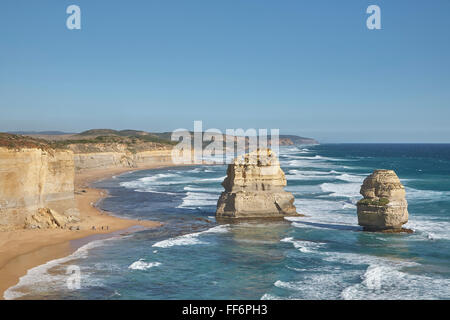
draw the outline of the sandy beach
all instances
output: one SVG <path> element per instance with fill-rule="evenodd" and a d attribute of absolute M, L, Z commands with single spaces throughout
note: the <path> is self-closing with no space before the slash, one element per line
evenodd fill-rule
<path fill-rule="evenodd" d="M 124 232 L 132 232 L 136 230 L 135 225 L 141 228 L 152 228 L 160 226 L 159 222 L 154 221 L 125 219 L 112 216 L 96 208 L 95 204 L 101 199 L 108 195 L 105 191 L 89 187 L 92 182 L 104 179 L 127 172 L 172 166 L 172 164 L 163 165 L 155 164 L 136 168 L 121 168 L 94 170 L 77 173 L 75 179 L 75 197 L 81 221 L 72 225 L 80 227 L 80 230 L 57 229 L 41 230 L 35 230 L 17 229 L 0 232 L 0 299 L 4 299 L 5 290 L 18 283 L 20 277 L 26 274 L 29 269 L 55 259 L 61 258 L 71 254 L 79 247 L 91 241 L 111 235 Z"/>

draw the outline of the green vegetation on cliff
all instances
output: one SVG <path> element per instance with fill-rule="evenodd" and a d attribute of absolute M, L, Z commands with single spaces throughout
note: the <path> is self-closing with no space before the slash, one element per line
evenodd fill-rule
<path fill-rule="evenodd" d="M 67 136 L 67 138 L 59 140 L 46 140 L 41 138 L 5 133 L 0 133 L 0 147 L 4 147 L 11 149 L 19 150 L 29 148 L 37 148 L 45 151 L 49 151 L 53 149 L 69 149 L 75 152 L 95 152 L 110 151 L 120 149 L 125 149 L 133 153 L 140 151 L 146 151 L 170 148 L 178 142 L 165 140 L 153 135 L 118 135 L 114 134 L 108 135 L 100 135 L 96 136 L 92 134 L 86 135 L 83 134 Z"/>
<path fill-rule="evenodd" d="M 52 132 L 33 133 L 26 135 L 21 135 L 5 133 L 0 133 L 0 146 L 6 147 L 11 149 L 26 148 L 38 148 L 47 150 L 52 149 L 70 149 L 76 153 L 120 151 L 128 150 L 133 153 L 144 151 L 170 149 L 180 141 L 171 141 L 172 132 L 154 133 L 136 130 L 92 129 L 76 134 L 48 134 Z M 309 144 L 314 144 L 318 142 L 315 140 L 292 135 L 280 135 L 280 145 Z M 239 139 L 244 139 L 248 145 L 248 137 L 243 137 L 235 136 L 235 145 Z M 212 141 L 203 141 L 203 147 L 209 145 Z M 192 136 L 194 132 L 188 132 Z M 224 142 L 227 137 L 224 135 Z"/>
<path fill-rule="evenodd" d="M 17 150 L 28 148 L 36 148 L 46 150 L 53 149 L 49 142 L 42 139 L 38 139 L 29 137 L 12 134 L 4 133 L 0 133 L 0 147 L 4 147 L 10 149 L 19 149 Z"/>

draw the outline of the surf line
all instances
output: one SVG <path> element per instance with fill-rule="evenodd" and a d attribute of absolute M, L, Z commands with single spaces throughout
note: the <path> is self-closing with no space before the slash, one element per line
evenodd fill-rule
<path fill-rule="evenodd" d="M 213 318 L 217 307 L 198 307 L 194 306 L 191 304 L 188 305 L 190 306 L 184 306 L 183 309 L 182 314 L 185 315 L 209 315 L 209 317 Z"/>

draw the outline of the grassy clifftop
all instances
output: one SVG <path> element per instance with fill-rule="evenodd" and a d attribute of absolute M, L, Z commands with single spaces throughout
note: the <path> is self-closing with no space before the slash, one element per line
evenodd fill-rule
<path fill-rule="evenodd" d="M 130 135 L 123 135 L 115 134 L 113 130 L 105 135 L 105 131 L 101 130 L 98 134 L 104 135 L 96 135 L 94 131 L 87 134 L 66 135 L 52 140 L 37 137 L 4 133 L 0 133 L 0 147 L 5 147 L 9 149 L 19 150 L 27 148 L 36 148 L 48 151 L 56 149 L 62 149 L 71 150 L 77 153 L 99 152 L 120 151 L 128 151 L 133 153 L 141 151 L 158 150 L 171 148 L 177 142 L 168 141 L 152 135 L 133 135 L 130 131 Z"/>
<path fill-rule="evenodd" d="M 48 150 L 52 149 L 51 144 L 47 141 L 42 139 L 38 139 L 25 136 L 18 135 L 5 133 L 0 133 L 0 147 L 4 147 L 10 149 L 16 149 L 18 150 L 28 148 L 36 148 L 44 150 Z"/>

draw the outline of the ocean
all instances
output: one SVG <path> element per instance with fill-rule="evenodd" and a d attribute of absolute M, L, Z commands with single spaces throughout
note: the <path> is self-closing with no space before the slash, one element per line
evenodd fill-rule
<path fill-rule="evenodd" d="M 72 255 L 29 270 L 16 286 L 7 290 L 4 297 L 20 299 L 381 299 L 450 299 L 450 144 L 323 144 L 325 145 L 280 147 L 280 161 L 288 182 L 286 189 L 295 195 L 297 211 L 306 215 L 277 222 L 228 224 L 216 224 L 214 216 L 217 200 L 223 189 L 221 184 L 226 174 L 226 166 L 204 166 L 178 167 L 129 173 L 96 183 L 96 187 L 107 189 L 111 195 L 97 205 L 103 209 L 123 217 L 161 221 L 165 224 L 159 228 L 92 242 L 80 248 Z M 357 223 L 356 202 L 361 198 L 359 191 L 363 179 L 375 169 L 394 169 L 404 185 L 409 206 L 409 222 L 404 226 L 414 230 L 414 234 L 387 234 L 362 232 Z M 81 269 L 80 288 L 74 290 L 67 287 L 66 267 L 75 265 Z"/>

